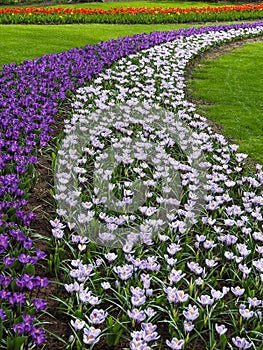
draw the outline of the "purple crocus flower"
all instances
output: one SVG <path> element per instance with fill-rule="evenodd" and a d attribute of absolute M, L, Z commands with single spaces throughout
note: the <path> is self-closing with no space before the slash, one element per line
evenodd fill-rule
<path fill-rule="evenodd" d="M 37 346 L 38 345 L 39 345 L 45 342 L 46 340 L 45 334 L 43 329 L 41 328 L 37 328 L 33 326 L 31 329 L 30 334 L 32 336 L 33 340 Z"/>
<path fill-rule="evenodd" d="M 37 312 L 41 311 L 45 309 L 46 309 L 47 305 L 48 304 L 46 300 L 42 299 L 38 298 L 40 299 L 34 299 L 32 302 L 32 303 L 35 307 Z"/>
<path fill-rule="evenodd" d="M 12 265 L 15 260 L 15 258 L 13 257 L 6 256 L 8 257 L 4 257 L 2 260 L 4 263 L 6 268 L 8 268 Z"/>
<path fill-rule="evenodd" d="M 7 299 L 11 296 L 11 292 L 7 290 L 1 290 L 0 293 L 0 298 L 3 300 Z"/>
<path fill-rule="evenodd" d="M 26 300 L 26 296 L 22 293 L 18 292 L 14 292 L 12 296 L 9 297 L 9 301 L 11 305 L 20 304 L 24 304 Z"/>
<path fill-rule="evenodd" d="M 244 350 L 242 349 L 247 349 L 251 347 L 252 345 L 253 344 L 249 342 L 244 338 L 243 338 L 236 336 L 238 337 L 233 337 L 232 340 L 233 344 L 238 348 Z"/>
<path fill-rule="evenodd" d="M 25 330 L 25 326 L 24 323 L 17 323 L 19 324 L 14 324 L 13 327 L 12 327 L 15 332 L 19 334 L 19 335 L 24 334 Z"/>
<path fill-rule="evenodd" d="M 0 309 L 0 317 L 3 321 L 4 320 L 6 319 L 6 315 L 3 309 L 1 307 Z"/>
<path fill-rule="evenodd" d="M 40 288 L 43 288 L 48 286 L 49 285 L 49 281 L 47 277 L 40 276 L 36 276 L 35 279 L 35 285 Z"/>

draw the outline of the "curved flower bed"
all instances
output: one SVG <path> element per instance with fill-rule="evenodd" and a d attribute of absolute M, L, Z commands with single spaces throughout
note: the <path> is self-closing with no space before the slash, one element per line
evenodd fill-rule
<path fill-rule="evenodd" d="M 123 57 L 162 43 L 205 33 L 215 33 L 219 30 L 230 33 L 243 28 L 251 28 L 251 35 L 256 35 L 252 28 L 261 28 L 263 23 L 190 29 L 160 33 L 155 32 L 149 35 L 138 35 L 83 48 L 70 50 L 62 54 L 49 55 L 30 61 L 26 61 L 18 67 L 14 64 L 4 66 L 0 74 L 1 88 L 0 92 L 1 132 L 1 177 L 0 181 L 2 201 L 1 206 L 1 257 L 2 261 L 1 280 L 1 327 L 3 334 L 1 347 L 8 349 L 18 348 L 24 344 L 41 344 L 45 339 L 44 330 L 38 326 L 40 321 L 37 314 L 46 308 L 46 302 L 39 297 L 39 290 L 49 284 L 45 276 L 39 276 L 35 274 L 34 264 L 45 256 L 41 250 L 34 250 L 29 228 L 34 215 L 26 210 L 26 206 L 32 184 L 30 179 L 34 173 L 33 164 L 37 163 L 37 156 L 48 143 L 59 104 L 65 100 L 68 92 L 74 91 L 115 61 Z M 123 320 L 123 324 L 119 324 L 114 318 L 110 318 L 105 312 L 93 310 L 94 314 L 90 315 L 91 319 L 107 320 L 109 330 L 112 326 L 116 334 L 124 326 L 131 321 L 127 318 Z M 85 327 L 84 337 L 85 341 L 96 338 L 100 331 Z M 253 281 L 257 281 L 256 269 L 260 271 L 261 267 L 261 260 L 257 259 L 255 264 L 247 263 L 253 270 Z M 148 265 L 154 267 L 159 265 L 158 259 L 147 257 Z M 256 187 L 257 182 L 249 177 L 245 180 L 252 186 Z M 144 327 L 146 332 L 155 333 L 148 322 Z M 75 316 L 79 315 L 73 326 L 75 330 L 82 314 L 76 311 Z M 119 264 L 114 273 L 122 275 L 123 266 Z M 235 338 L 235 342 L 239 344 L 246 344 L 246 340 Z M 258 335 L 254 327 L 253 340 L 257 344 Z M 115 334 L 109 342 L 118 342 Z M 254 197 L 248 193 L 246 197 L 250 205 L 249 199 Z M 166 300 L 164 293 L 159 301 L 161 306 L 162 299 Z M 89 299 L 96 303 L 96 295 Z M 133 274 L 133 263 L 128 269 Z M 261 199 L 256 195 L 255 205 Z M 244 279 L 239 284 L 246 284 L 248 280 Z M 223 138 L 218 137 L 225 147 Z M 254 239 L 261 239 L 260 233 Z M 71 299 L 75 306 L 75 296 Z M 179 344 L 174 339 L 171 344 Z M 77 271 L 81 265 L 76 263 Z M 104 285 L 101 290 L 106 289 L 108 285 Z M 94 270 L 94 263 L 89 269 Z M 169 250 L 176 248 L 173 244 Z M 148 309 L 149 318 L 152 311 Z M 261 175 L 259 169 L 258 182 Z M 171 290 L 167 288 L 167 296 Z M 244 31 L 240 36 L 247 35 Z M 192 264 L 193 269 L 198 267 Z M 193 297 L 189 294 L 186 298 Z M 255 294 L 248 297 L 254 298 Z M 248 232 L 248 238 L 252 233 Z M 83 341 L 81 336 L 79 343 Z M 97 261 L 98 267 L 101 262 Z"/>
<path fill-rule="evenodd" d="M 98 75 L 96 79 L 86 86 L 78 89 L 72 104 L 72 118 L 65 128 L 66 137 L 59 152 L 59 167 L 55 175 L 58 179 L 56 198 L 59 204 L 66 202 L 65 206 L 59 206 L 56 212 L 70 222 L 63 224 L 63 219 L 52 220 L 52 232 L 58 245 L 70 247 L 72 259 L 60 264 L 67 280 L 65 287 L 70 296 L 63 303 L 66 313 L 70 309 L 72 332 L 71 342 L 82 348 L 98 344 L 98 348 L 104 345 L 117 345 L 122 341 L 120 348 L 141 349 L 166 348 L 179 349 L 188 348 L 231 349 L 262 348 L 262 332 L 261 325 L 263 289 L 262 284 L 262 218 L 261 214 L 263 174 L 261 166 L 257 165 L 257 172 L 252 176 L 246 174 L 245 154 L 237 153 L 238 146 L 228 144 L 224 137 L 213 132 L 204 118 L 197 114 L 194 105 L 185 99 L 184 86 L 185 67 L 194 56 L 211 46 L 249 35 L 263 35 L 262 24 L 258 28 L 241 28 L 193 34 L 140 52 L 119 60 L 115 66 Z M 206 162 L 201 167 L 207 167 L 205 190 L 205 203 L 201 216 L 194 211 L 199 176 L 185 159 L 176 162 L 183 186 L 189 197 L 180 208 L 172 213 L 167 211 L 168 227 L 154 235 L 159 223 L 152 216 L 170 192 L 165 185 L 153 201 L 146 200 L 146 207 L 138 207 L 145 216 L 136 235 L 132 232 L 123 249 L 113 249 L 114 235 L 120 226 L 127 225 L 131 233 L 136 214 L 123 210 L 131 194 L 131 184 L 125 175 L 124 190 L 120 199 L 120 215 L 116 215 L 102 207 L 105 201 L 100 187 L 93 187 L 88 180 L 91 163 L 94 168 L 94 176 L 99 175 L 104 183 L 108 181 L 111 189 L 118 185 L 120 180 L 112 168 L 104 169 L 100 164 L 101 159 L 106 160 L 110 155 L 108 149 L 111 144 L 116 154 L 127 167 L 132 182 L 132 168 L 141 179 L 151 185 L 146 191 L 153 199 L 157 185 L 157 179 L 167 177 L 167 166 L 161 166 L 160 159 L 173 155 L 178 160 L 170 135 L 172 130 L 178 134 L 188 134 L 184 121 L 192 130 L 197 160 L 198 149 L 204 151 Z M 155 170 L 150 170 L 146 158 L 149 153 L 149 140 L 154 140 L 156 149 L 150 160 Z M 98 219 L 106 224 L 106 232 L 95 234 L 95 223 Z M 74 171 L 74 179 L 80 179 L 69 194 L 69 170 Z M 75 228 L 85 220 L 92 225 L 92 233 L 86 226 L 84 234 Z M 153 110 L 150 106 L 161 106 L 174 113 L 162 115 Z M 77 202 L 80 197 L 86 211 L 78 216 Z M 136 159 L 132 155 L 131 139 L 135 139 Z M 156 117 L 164 118 L 161 128 L 156 127 Z M 86 143 L 80 136 L 79 130 L 85 131 Z M 190 229 L 186 222 L 190 217 L 193 223 Z M 68 207 L 72 207 L 73 216 L 68 215 Z M 108 107 L 120 105 L 117 111 Z M 140 244 L 133 246 L 133 240 L 139 240 Z M 104 248 L 96 244 L 104 240 Z M 133 112 L 138 111 L 138 120 Z"/>
<path fill-rule="evenodd" d="M 41 7 L 37 8 L 33 7 L 25 8 L 4 8 L 0 9 L 0 24 L 19 23 L 30 24 L 57 23 L 111 23 L 115 24 L 136 23 L 175 23 L 198 22 L 234 21 L 259 19 L 263 17 L 263 4 L 248 4 L 240 5 L 211 7 L 171 8 L 160 8 L 162 7 L 150 8 L 143 7 L 141 8 L 113 8 L 109 10 L 100 9 L 72 8 L 47 8 Z"/>

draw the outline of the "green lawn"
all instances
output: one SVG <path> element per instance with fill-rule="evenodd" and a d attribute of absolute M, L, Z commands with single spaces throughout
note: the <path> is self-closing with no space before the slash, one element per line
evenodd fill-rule
<path fill-rule="evenodd" d="M 201 111 L 209 118 L 222 125 L 224 134 L 240 145 L 240 151 L 247 153 L 255 160 L 263 165 L 263 41 L 259 43 L 247 44 L 242 47 L 222 56 L 215 60 L 201 61 L 202 67 L 195 70 L 193 77 L 197 79 L 192 81 L 190 85 L 194 97 L 201 99 L 209 104 L 200 105 Z"/>
<path fill-rule="evenodd" d="M 74 25 L 0 25 L 0 65 L 14 62 L 19 63 L 25 60 L 34 58 L 45 54 L 62 52 L 75 47 L 82 47 L 88 44 L 95 44 L 100 41 L 104 41 L 137 33 L 149 33 L 155 30 L 160 31 L 170 30 L 195 26 L 197 27 L 202 25 L 184 24 L 164 24 L 142 25 L 141 24 L 133 25 L 91 24 L 87 25 L 72 24 Z"/>
<path fill-rule="evenodd" d="M 44 54 L 62 52 L 75 47 L 82 47 L 88 44 L 94 44 L 100 41 L 104 41 L 123 36 L 130 35 L 137 33 L 149 33 L 155 30 L 162 31 L 176 29 L 184 27 L 191 27 L 191 24 L 181 25 L 176 24 L 164 25 L 115 25 L 103 24 L 77 25 L 48 25 L 44 26 L 34 25 L 0 25 L 0 65 L 14 62 L 19 63 L 27 59 L 38 57 Z"/>
<path fill-rule="evenodd" d="M 185 8 L 192 7 L 215 6 L 220 6 L 224 4 L 219 4 L 215 2 L 214 3 L 202 2 L 191 2 L 186 1 L 182 2 L 178 1 L 177 2 L 171 1 L 157 1 L 159 2 L 153 1 L 135 1 L 133 2 L 117 2 L 93 3 L 67 4 L 59 5 L 59 7 L 65 7 L 88 8 L 98 8 L 109 9 L 113 7 L 115 8 L 126 7 L 161 7 L 165 8 L 170 7 L 176 7 Z M 58 7 L 56 4 L 54 7 Z"/>
<path fill-rule="evenodd" d="M 192 7 L 215 6 L 220 6 L 225 5 L 222 3 L 218 4 L 217 2 L 205 2 L 183 1 L 184 2 L 176 1 L 133 1 L 129 2 L 107 2 L 103 3 L 103 2 L 80 3 L 62 4 L 56 4 L 49 7 L 64 7 L 87 8 L 98 8 L 109 9 L 113 7 L 115 8 L 126 7 L 161 7 L 165 8 L 170 7 L 179 7 L 183 8 Z M 8 7 L 8 5 L 1 5 L 0 7 Z M 22 7 L 29 7 L 30 5 L 26 5 Z M 36 7 L 41 5 L 31 5 Z M 224 3 L 229 4 L 231 3 Z"/>

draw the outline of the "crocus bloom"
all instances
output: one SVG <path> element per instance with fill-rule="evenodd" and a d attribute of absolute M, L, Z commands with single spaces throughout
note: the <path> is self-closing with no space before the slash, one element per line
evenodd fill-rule
<path fill-rule="evenodd" d="M 192 306 L 191 304 L 188 305 L 188 309 L 187 311 L 183 311 L 183 314 L 188 321 L 193 321 L 199 317 L 199 314 L 198 309 L 196 305 Z"/>
<path fill-rule="evenodd" d="M 86 324 L 85 321 L 78 319 L 74 320 L 71 320 L 70 322 L 73 327 L 76 331 L 81 330 L 85 325 Z"/>
<path fill-rule="evenodd" d="M 236 287 L 231 287 L 231 289 L 232 293 L 236 296 L 240 296 L 244 294 L 245 290 L 246 289 L 241 288 L 238 286 Z"/>
<path fill-rule="evenodd" d="M 212 305 L 214 302 L 214 298 L 212 298 L 208 295 L 201 295 L 201 296 L 197 298 L 197 302 L 198 301 L 203 305 Z"/>
<path fill-rule="evenodd" d="M 249 343 L 245 338 L 241 338 L 237 336 L 238 337 L 233 337 L 232 340 L 233 344 L 240 349 L 247 349 L 251 347 L 252 345 L 252 343 Z"/>
<path fill-rule="evenodd" d="M 239 308 L 239 312 L 242 317 L 246 319 L 248 319 L 254 316 L 254 312 L 249 310 L 250 309 L 244 309 L 246 308 L 242 309 L 244 308 Z"/>
<path fill-rule="evenodd" d="M 3 309 L 1 307 L 0 309 L 0 317 L 3 321 L 4 320 L 6 319 L 6 315 Z"/>
<path fill-rule="evenodd" d="M 215 327 L 217 332 L 220 336 L 226 333 L 227 331 L 227 327 L 224 326 L 226 325 L 218 325 L 216 322 Z"/>
<path fill-rule="evenodd" d="M 91 345 L 97 343 L 99 341 L 99 337 L 98 337 L 101 332 L 101 330 L 99 329 L 93 328 L 95 327 L 92 327 L 88 328 L 84 328 L 83 341 L 86 344 Z"/>
<path fill-rule="evenodd" d="M 107 316 L 107 312 L 103 311 L 105 310 L 99 309 L 101 310 L 95 309 L 94 309 L 90 315 L 89 319 L 91 323 L 96 324 L 100 324 L 104 322 Z"/>
<path fill-rule="evenodd" d="M 176 339 L 178 338 L 173 338 L 172 341 L 166 340 L 166 343 L 171 349 L 178 350 L 182 349 L 183 346 L 185 341 L 181 339 L 182 340 Z"/>
<path fill-rule="evenodd" d="M 145 311 L 140 311 L 136 308 L 131 311 L 128 310 L 127 312 L 128 316 L 134 320 L 134 321 L 138 322 L 142 322 L 146 317 L 145 313 L 143 312 Z"/>
<path fill-rule="evenodd" d="M 184 328 L 186 332 L 191 332 L 194 328 L 194 324 L 193 326 L 192 321 L 184 321 Z"/>

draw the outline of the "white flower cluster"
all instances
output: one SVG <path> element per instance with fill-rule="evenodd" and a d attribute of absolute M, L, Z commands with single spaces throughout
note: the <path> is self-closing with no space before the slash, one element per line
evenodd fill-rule
<path fill-rule="evenodd" d="M 79 231 L 73 240 L 79 244 L 86 234 L 85 245 L 91 241 L 113 248 L 117 240 L 124 250 L 117 253 L 103 253 L 105 248 L 97 247 L 100 255 L 87 258 L 80 248 L 75 254 L 81 257 L 76 268 L 69 275 L 76 280 L 66 289 L 86 306 L 95 293 L 107 304 L 120 305 L 119 311 L 133 321 L 135 326 L 145 320 L 138 332 L 131 329 L 131 348 L 150 349 L 149 343 L 160 339 L 156 326 L 149 323 L 149 307 L 155 308 L 154 319 L 161 321 L 168 317 L 179 337 L 165 342 L 170 348 L 179 349 L 190 339 L 189 332 L 207 332 L 207 318 L 210 318 L 208 333 L 215 329 L 220 337 L 228 333 L 223 321 L 236 322 L 235 329 L 242 325 L 242 333 L 231 339 L 238 348 L 248 348 L 252 343 L 239 335 L 249 336 L 251 330 L 245 320 L 254 317 L 253 330 L 256 343 L 262 334 L 258 327 L 262 308 L 263 291 L 262 287 L 263 261 L 262 233 L 263 177 L 262 167 L 258 165 L 254 176 L 245 174 L 244 169 L 246 154 L 236 153 L 238 146 L 229 144 L 223 136 L 213 132 L 206 119 L 198 114 L 194 104 L 185 99 L 185 70 L 189 61 L 208 47 L 248 35 L 263 34 L 262 25 L 255 28 L 237 29 L 194 35 L 157 46 L 122 59 L 113 67 L 100 74 L 87 86 L 78 90 L 72 105 L 73 113 L 72 118 L 65 126 L 66 135 L 59 153 L 56 177 L 57 193 L 55 197 L 59 204 L 58 213 L 65 216 Z M 106 317 L 101 310 L 95 309 L 96 314 L 102 314 L 103 322 Z M 78 320 L 73 325 L 76 331 L 82 322 Z M 87 292 L 87 304 L 80 296 Z M 92 292 L 83 287 L 86 283 L 91 286 Z M 60 224 L 58 239 L 62 237 Z M 110 292 L 106 297 L 105 290 Z"/>

